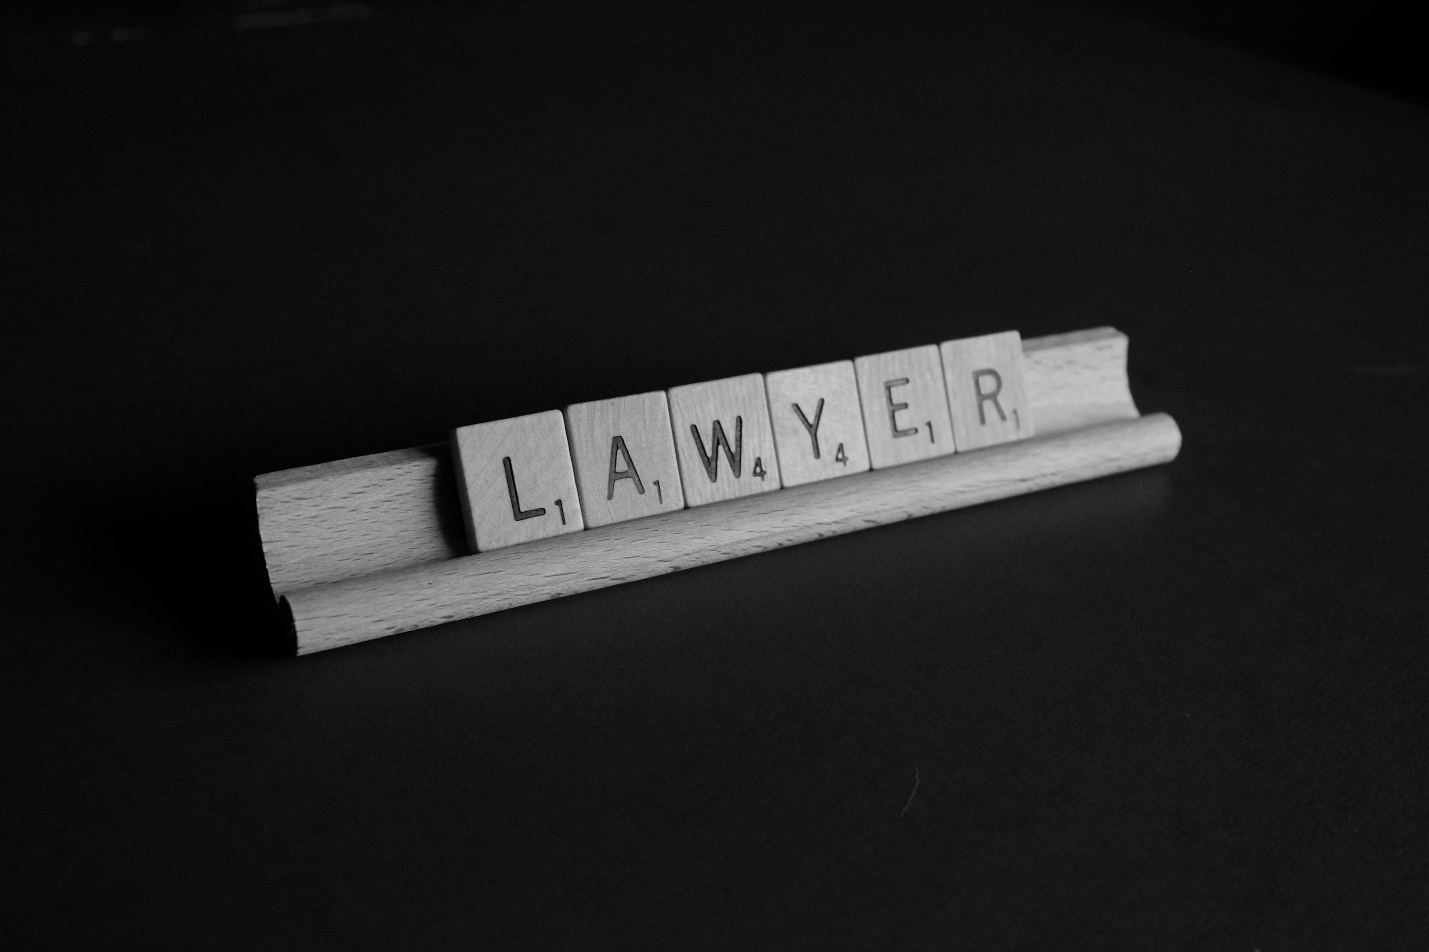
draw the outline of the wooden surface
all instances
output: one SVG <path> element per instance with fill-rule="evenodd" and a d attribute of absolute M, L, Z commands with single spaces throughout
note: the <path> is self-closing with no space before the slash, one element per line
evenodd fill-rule
<path fill-rule="evenodd" d="M 856 358 L 855 363 L 871 463 L 875 470 L 953 453 L 955 445 L 948 408 L 940 357 L 936 345 L 924 346 Z"/>
<path fill-rule="evenodd" d="M 788 487 L 867 471 L 870 467 L 856 377 L 852 361 L 847 360 L 765 374 L 765 382 L 783 486 Z"/>
<path fill-rule="evenodd" d="M 298 587 L 363 575 L 389 568 L 440 561 L 469 554 L 449 444 L 442 442 L 268 474 L 255 479 L 257 515 L 268 579 L 275 595 Z"/>
<path fill-rule="evenodd" d="M 779 469 L 762 374 L 755 373 L 725 379 L 672 387 L 668 392 L 675 443 L 686 503 L 692 507 L 780 489 Z"/>
<path fill-rule="evenodd" d="M 343 580 L 394 568 L 439 562 L 468 554 L 450 455 L 445 442 L 264 474 L 255 479 L 257 514 L 269 581 L 275 596 L 307 586 Z M 1039 436 L 1138 416 L 1126 380 L 1127 337 L 1113 328 L 1096 328 L 1023 341 L 1027 392 Z"/>
<path fill-rule="evenodd" d="M 642 394 L 572 405 L 565 410 L 566 425 L 585 524 L 591 528 L 684 508 L 685 502 L 673 440 L 667 397 L 662 390 Z"/>
<path fill-rule="evenodd" d="M 956 445 L 959 452 L 1035 436 L 1035 426 L 1027 401 L 1023 370 L 1023 351 L 1019 332 L 1012 331 L 946 342 L 939 347 L 943 367 Z"/>
<path fill-rule="evenodd" d="M 291 592 L 285 598 L 300 655 L 786 546 L 1170 461 L 1180 449 L 1180 431 L 1169 415 L 1153 415 L 817 483 L 567 535 L 512 548 Z"/>
<path fill-rule="evenodd" d="M 1047 435 L 1106 420 L 1131 418 L 1137 415 L 1126 372 L 1128 345 L 1127 336 L 1109 328 L 1096 328 L 1023 341 L 1025 384 L 1037 434 Z"/>
<path fill-rule="evenodd" d="M 578 532 L 584 528 L 563 416 L 559 409 L 461 427 L 453 435 L 457 487 L 462 499 L 469 550 L 487 551 L 567 533 Z"/>

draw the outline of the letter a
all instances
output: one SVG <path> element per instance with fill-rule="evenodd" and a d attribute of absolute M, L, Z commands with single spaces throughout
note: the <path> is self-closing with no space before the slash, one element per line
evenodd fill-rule
<path fill-rule="evenodd" d="M 607 501 L 612 500 L 614 492 L 616 481 L 622 479 L 632 479 L 634 483 L 637 494 L 643 495 L 645 491 L 636 467 L 631 458 L 622 435 L 615 435 L 612 440 L 611 445 L 608 475 L 608 486 Z M 627 468 L 623 470 L 617 469 L 619 456 L 623 456 Z"/>

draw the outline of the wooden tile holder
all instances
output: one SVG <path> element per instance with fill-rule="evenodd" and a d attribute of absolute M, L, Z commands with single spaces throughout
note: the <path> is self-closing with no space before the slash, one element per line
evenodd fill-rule
<path fill-rule="evenodd" d="M 1127 337 L 1114 329 L 1102 328 L 1024 341 L 1026 384 L 1038 436 L 1031 439 L 640 519 L 477 554 L 467 552 L 451 462 L 445 442 L 268 474 L 255 479 L 259 525 L 270 583 L 295 637 L 298 654 L 313 652 L 848 532 L 1171 461 L 1182 441 L 1175 422 L 1165 414 L 1138 415 L 1126 377 Z"/>

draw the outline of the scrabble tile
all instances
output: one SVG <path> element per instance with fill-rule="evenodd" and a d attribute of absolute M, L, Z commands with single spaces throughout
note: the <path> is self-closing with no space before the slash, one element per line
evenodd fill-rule
<path fill-rule="evenodd" d="M 857 358 L 855 364 L 867 440 L 872 468 L 878 469 L 952 453 L 955 447 L 938 348 L 932 344 L 919 347 Z"/>
<path fill-rule="evenodd" d="M 788 487 L 865 471 L 870 468 L 857 383 L 853 363 L 848 360 L 765 374 L 765 382 L 778 456 L 782 486 Z"/>
<path fill-rule="evenodd" d="M 562 414 L 556 410 L 454 429 L 451 442 L 469 544 L 473 551 L 485 551 L 556 535 L 580 531 L 584 526 Z"/>
<path fill-rule="evenodd" d="M 677 463 L 666 394 L 658 391 L 613 399 L 576 404 L 566 408 L 565 419 L 585 524 L 591 528 L 663 512 L 683 509 L 685 502 Z"/>
<path fill-rule="evenodd" d="M 961 451 L 1027 438 L 1035 434 L 1024 384 L 1024 361 L 1020 333 L 1009 332 L 944 342 L 940 347 L 957 449 Z"/>
<path fill-rule="evenodd" d="M 777 458 L 762 374 L 754 374 L 671 388 L 668 396 L 678 461 L 686 503 L 692 507 L 781 488 Z"/>

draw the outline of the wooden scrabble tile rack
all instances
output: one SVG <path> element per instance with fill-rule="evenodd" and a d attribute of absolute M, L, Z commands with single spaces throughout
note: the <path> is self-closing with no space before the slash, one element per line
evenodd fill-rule
<path fill-rule="evenodd" d="M 1026 398 L 1036 422 L 1035 437 L 618 523 L 469 555 L 454 470 L 446 442 L 267 474 L 255 479 L 257 513 L 270 584 L 304 654 L 848 532 L 1171 461 L 1178 453 L 1182 436 L 1167 414 L 1139 415 L 1127 384 L 1127 337 L 1111 327 L 1022 341 Z"/>

